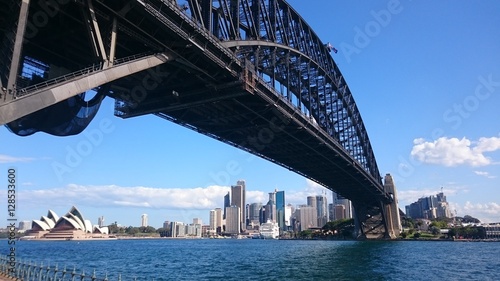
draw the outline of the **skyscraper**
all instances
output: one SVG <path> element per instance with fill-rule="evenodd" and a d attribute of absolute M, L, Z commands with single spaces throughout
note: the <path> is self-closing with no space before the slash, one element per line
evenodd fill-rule
<path fill-rule="evenodd" d="M 277 217 L 277 222 L 279 226 L 281 231 L 287 230 L 286 224 L 285 221 L 286 220 L 285 215 L 286 217 L 285 210 L 285 192 L 283 191 L 275 191 L 276 193 L 275 197 Z"/>
<path fill-rule="evenodd" d="M 223 219 L 226 219 L 226 208 L 231 206 L 230 197 L 230 192 L 229 192 L 224 196 L 224 200 L 223 215 Z"/>
<path fill-rule="evenodd" d="M 239 207 L 240 211 L 240 218 L 239 220 L 241 225 L 240 228 L 241 230 L 245 229 L 244 225 L 245 217 L 245 211 L 244 213 L 245 207 L 245 182 L 240 180 L 237 185 L 231 186 L 231 206 L 235 206 Z M 227 214 L 226 215 L 226 221 L 227 219 Z M 227 208 L 226 207 L 226 211 L 227 213 Z"/>
<path fill-rule="evenodd" d="M 238 234 L 240 233 L 241 225 L 241 215 L 240 208 L 237 206 L 232 205 L 234 206 L 226 207 L 226 230 L 225 232 L 229 234 Z"/>
<path fill-rule="evenodd" d="M 102 216 L 98 218 L 98 225 L 101 229 L 104 225 L 104 220 L 105 222 L 104 216 Z"/>
<path fill-rule="evenodd" d="M 148 216 L 147 214 L 143 214 L 141 217 L 141 226 L 143 227 L 147 227 L 148 225 Z"/>
<path fill-rule="evenodd" d="M 326 196 L 322 195 L 317 195 L 316 197 L 316 201 L 317 217 L 318 221 L 317 226 L 319 227 L 323 227 L 329 220 L 329 216 L 327 199 Z"/>
<path fill-rule="evenodd" d="M 317 227 L 317 211 L 315 207 L 309 206 L 300 206 L 296 211 L 296 217 L 299 228 L 298 230 L 301 231 L 305 230 L 310 228 Z"/>
<path fill-rule="evenodd" d="M 210 211 L 210 215 L 209 230 L 210 234 L 217 234 L 221 233 L 222 229 L 222 209 L 220 208 L 214 208 L 216 209 Z"/>

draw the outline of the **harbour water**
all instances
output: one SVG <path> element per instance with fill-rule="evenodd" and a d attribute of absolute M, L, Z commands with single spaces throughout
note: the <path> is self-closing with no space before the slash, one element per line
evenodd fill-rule
<path fill-rule="evenodd" d="M 91 272 L 95 269 L 97 276 L 103 278 L 107 272 L 109 280 L 116 280 L 119 272 L 124 280 L 188 280 L 500 280 L 500 242 L 446 242 L 424 241 L 339 241 L 293 240 L 219 239 L 151 239 L 147 240 L 77 241 L 17 241 L 16 257 L 52 265 Z"/>

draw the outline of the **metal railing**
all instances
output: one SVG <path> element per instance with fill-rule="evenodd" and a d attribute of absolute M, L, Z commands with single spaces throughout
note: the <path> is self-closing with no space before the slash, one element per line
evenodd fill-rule
<path fill-rule="evenodd" d="M 74 268 L 69 270 L 65 267 L 61 269 L 57 264 L 53 266 L 34 263 L 30 261 L 22 260 L 16 257 L 13 261 L 8 255 L 0 255 L 0 277 L 3 276 L 7 277 L 13 280 L 32 281 L 65 281 L 63 280 L 72 281 L 108 281 L 113 280 L 122 281 L 121 273 L 114 279 L 108 279 L 107 272 L 104 278 L 96 276 L 95 268 L 91 274 L 86 274 L 84 270 L 78 271 Z M 132 280 L 137 280 L 137 278 L 133 278 Z"/>
<path fill-rule="evenodd" d="M 63 82 L 65 82 L 77 77 L 90 74 L 104 69 L 104 62 L 100 62 L 83 69 L 55 78 L 24 88 L 17 90 L 15 94 L 16 97 L 21 97 L 42 89 L 44 89 L 53 85 Z M 147 52 L 145 53 L 137 54 L 122 58 L 114 60 L 112 67 L 128 62 L 148 56 L 154 54 L 151 52 Z"/>

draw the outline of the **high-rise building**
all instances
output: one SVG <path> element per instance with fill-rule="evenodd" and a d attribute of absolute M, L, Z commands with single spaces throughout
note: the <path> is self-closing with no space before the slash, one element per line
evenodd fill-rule
<path fill-rule="evenodd" d="M 193 224 L 198 224 L 202 225 L 202 220 L 199 218 L 193 218 Z"/>
<path fill-rule="evenodd" d="M 19 224 L 18 231 L 22 233 L 23 232 L 30 230 L 32 227 L 32 222 L 30 221 L 23 221 L 19 222 Z"/>
<path fill-rule="evenodd" d="M 317 226 L 319 227 L 323 227 L 329 220 L 329 216 L 327 199 L 326 196 L 322 195 L 317 195 L 316 197 L 316 201 L 317 217 L 318 221 Z"/>
<path fill-rule="evenodd" d="M 315 207 L 309 206 L 303 206 L 303 205 L 298 208 L 295 210 L 296 223 L 298 226 L 298 231 L 302 231 L 311 228 L 317 227 L 317 211 Z"/>
<path fill-rule="evenodd" d="M 277 214 L 275 201 L 275 197 L 276 193 L 274 192 L 270 192 L 269 195 L 269 199 L 265 207 L 265 215 L 264 219 L 266 223 L 268 221 L 272 222 L 276 222 L 277 220 Z"/>
<path fill-rule="evenodd" d="M 246 204 L 245 203 L 245 182 L 243 181 L 238 181 L 239 184 L 232 186 L 231 187 L 231 206 L 235 206 L 239 207 L 240 211 L 240 230 L 246 229 L 243 224 L 245 223 L 245 212 L 244 212 Z M 226 215 L 226 220 L 227 220 L 227 213 Z M 226 225 L 227 225 L 227 221 L 226 221 Z"/>
<path fill-rule="evenodd" d="M 334 212 L 335 220 L 339 220 L 347 218 L 344 216 L 346 215 L 345 206 L 341 204 L 338 204 L 334 206 Z"/>
<path fill-rule="evenodd" d="M 104 220 L 105 222 L 104 216 L 102 216 L 98 218 L 98 225 L 100 228 L 104 227 Z"/>
<path fill-rule="evenodd" d="M 336 216 L 332 218 L 330 218 L 330 220 L 349 219 L 353 218 L 353 214 L 352 205 L 351 201 L 345 198 L 341 195 L 335 192 L 332 192 L 332 196 L 334 209 L 335 209 L 337 205 L 343 205 L 344 207 L 344 212 L 343 216 L 339 217 Z M 335 210 L 334 215 L 338 213 Z"/>
<path fill-rule="evenodd" d="M 208 230 L 210 234 L 220 234 L 222 231 L 222 220 L 223 222 L 222 215 L 222 209 L 220 208 L 214 208 L 216 209 L 210 211 L 210 217 L 209 228 Z M 200 223 L 201 225 L 201 220 Z"/>
<path fill-rule="evenodd" d="M 226 208 L 231 206 L 230 196 L 230 192 L 228 192 L 224 197 L 224 201 L 223 214 L 223 218 L 225 221 L 226 217 Z"/>
<path fill-rule="evenodd" d="M 259 216 L 261 208 L 262 208 L 262 203 L 251 203 L 253 204 L 249 204 L 249 208 L 247 209 L 249 210 L 248 215 L 249 224 L 252 225 L 260 225 L 260 216 Z"/>
<path fill-rule="evenodd" d="M 241 229 L 241 215 L 240 208 L 237 206 L 229 206 L 231 207 L 226 207 L 226 228 L 225 232 L 229 234 L 239 234 Z"/>
<path fill-rule="evenodd" d="M 289 204 L 286 206 L 285 207 L 284 218 L 284 222 L 285 226 L 284 230 L 291 230 L 292 225 L 293 226 L 292 222 L 292 218 L 294 211 L 293 205 Z"/>
<path fill-rule="evenodd" d="M 281 231 L 283 231 L 287 230 L 287 228 L 285 222 L 286 218 L 285 209 L 285 192 L 283 191 L 279 191 L 275 190 L 275 199 L 277 216 L 277 220 L 278 226 L 279 226 Z"/>
<path fill-rule="evenodd" d="M 171 222 L 171 227 L 170 225 L 171 233 L 170 231 L 171 236 L 169 237 L 185 237 L 186 235 L 186 225 L 182 222 Z"/>
<path fill-rule="evenodd" d="M 141 226 L 143 227 L 147 227 L 148 225 L 148 216 L 147 214 L 143 214 L 141 217 Z"/>
<path fill-rule="evenodd" d="M 448 203 L 446 200 L 446 196 L 442 192 L 435 195 L 420 198 L 415 202 L 405 207 L 407 216 L 415 219 L 420 218 L 428 219 L 445 218 L 451 218 L 452 216 Z"/>

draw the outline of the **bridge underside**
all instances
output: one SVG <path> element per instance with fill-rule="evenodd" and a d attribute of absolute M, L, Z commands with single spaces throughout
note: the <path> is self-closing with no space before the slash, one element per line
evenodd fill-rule
<path fill-rule="evenodd" d="M 0 104 L 1 113 L 12 112 L 20 115 L 0 116 L 2 124 L 7 123 L 11 130 L 21 135 L 63 127 L 70 123 L 77 128 L 56 130 L 68 134 L 81 132 L 93 116 L 87 116 L 87 122 L 81 121 L 81 110 L 68 117 L 61 118 L 61 114 L 76 104 L 80 110 L 89 106 L 81 94 L 91 89 L 100 94 L 90 105 L 95 107 L 102 94 L 115 99 L 115 115 L 124 118 L 153 114 L 259 156 L 313 180 L 353 201 L 356 212 L 356 221 L 360 238 L 393 238 L 388 220 L 395 201 L 390 195 L 394 192 L 383 187 L 379 178 L 375 178 L 367 172 L 366 163 L 360 163 L 330 134 L 318 124 L 314 116 L 305 113 L 275 86 L 265 81 L 252 62 L 241 58 L 232 50 L 222 45 L 217 38 L 186 18 L 183 10 L 172 1 L 87 1 L 67 1 L 54 7 L 40 6 L 40 2 L 31 1 L 28 12 L 26 31 L 16 66 L 16 54 L 10 51 L 15 43 L 15 36 L 9 36 L 19 25 L 12 17 L 12 11 L 19 11 L 17 1 L 2 1 L 0 27 L 4 35 L 0 57 L 7 63 L 0 67 L 0 81 L 5 89 Z M 92 84 L 96 77 L 105 77 L 103 82 Z M 12 71 L 18 66 L 17 79 L 12 79 Z M 41 11 L 45 12 L 46 21 L 40 22 Z M 58 91 L 65 93 L 63 98 L 56 98 Z M 81 97 L 78 103 L 73 102 L 75 97 Z M 120 76 L 115 70 L 121 67 Z"/>

